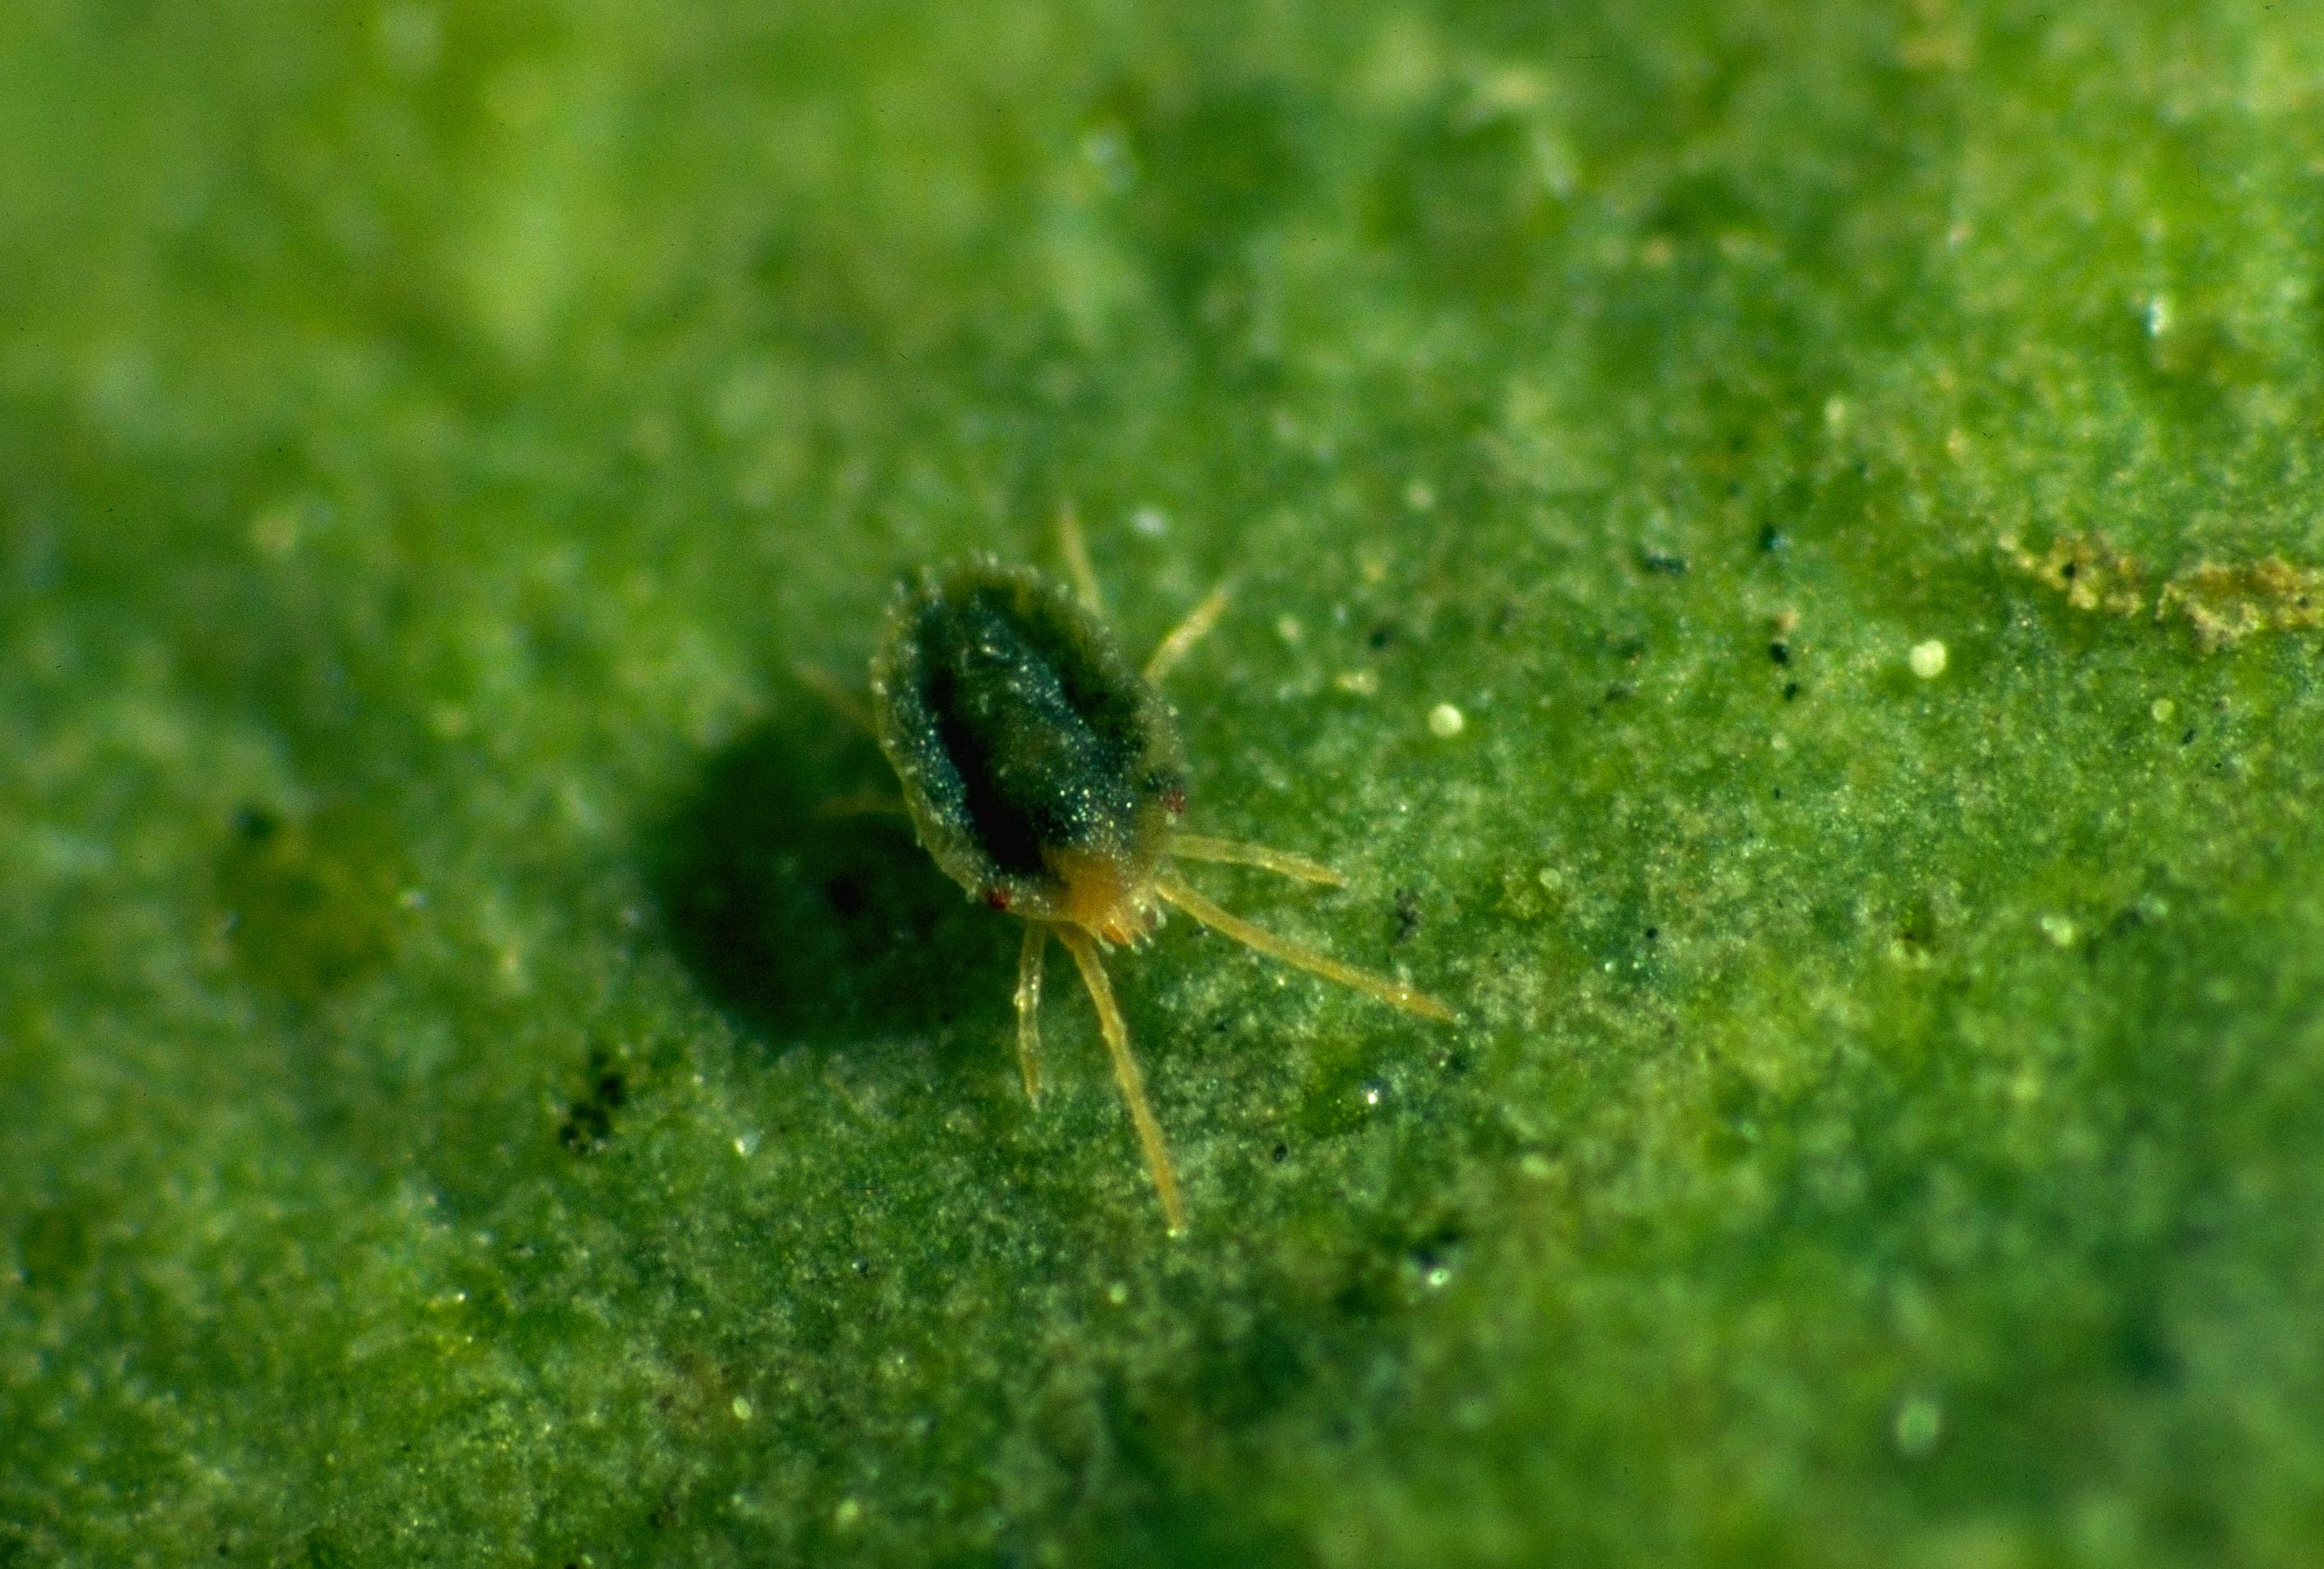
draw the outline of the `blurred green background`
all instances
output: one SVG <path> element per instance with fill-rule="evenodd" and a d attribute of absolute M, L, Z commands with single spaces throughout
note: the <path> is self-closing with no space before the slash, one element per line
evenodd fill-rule
<path fill-rule="evenodd" d="M 22 1 L 0 16 L 0 1564 L 1893 1564 L 1913 1569 L 2312 1564 L 2324 1533 L 2324 715 L 2317 628 L 2324 368 L 2324 10 L 2249 0 L 858 5 Z M 1199 881 L 1253 917 L 1456 1001 L 1460 1027 L 1425 1026 L 1175 924 L 1117 973 L 1194 1221 L 1167 1242 L 1081 998 L 1052 986 L 1049 1100 L 1027 1107 L 1007 1038 L 1014 925 L 967 904 L 890 826 L 813 816 L 881 768 L 791 670 L 860 671 L 897 572 L 974 549 L 1039 561 L 1060 503 L 1079 506 L 1124 636 L 1140 648 L 1222 578 L 1236 609 L 1173 682 L 1195 761 L 1194 825 L 1333 859 L 1353 886 L 1321 896 L 1223 867 Z"/>

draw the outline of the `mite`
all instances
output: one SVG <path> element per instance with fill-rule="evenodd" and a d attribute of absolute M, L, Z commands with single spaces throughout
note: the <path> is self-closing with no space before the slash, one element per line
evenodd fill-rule
<path fill-rule="evenodd" d="M 1178 1185 L 1101 957 L 1103 948 L 1142 946 L 1172 907 L 1255 950 L 1434 1020 L 1454 1017 L 1443 1004 L 1389 977 L 1360 970 L 1256 927 L 1214 904 L 1178 874 L 1176 862 L 1241 863 L 1318 884 L 1342 881 L 1331 869 L 1286 852 L 1184 832 L 1188 772 L 1173 712 L 1157 693 L 1163 678 L 1213 625 L 1225 606 L 1224 590 L 1211 595 L 1161 642 L 1141 671 L 1102 623 L 1095 579 L 1069 512 L 1058 525 L 1072 590 L 1032 570 L 985 558 L 919 574 L 899 591 L 872 665 L 872 728 L 901 785 L 904 809 L 936 863 L 973 898 L 1026 921 L 1016 992 L 1019 1055 L 1028 1096 L 1039 1099 L 1038 1013 L 1045 954 L 1052 937 L 1069 954 L 1092 1000 L 1111 1066 L 1171 1233 L 1185 1227 Z"/>

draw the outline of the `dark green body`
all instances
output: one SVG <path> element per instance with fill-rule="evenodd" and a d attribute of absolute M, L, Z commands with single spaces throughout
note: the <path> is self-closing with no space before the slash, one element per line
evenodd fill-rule
<path fill-rule="evenodd" d="M 1149 890 L 1173 818 L 1185 808 L 1184 757 L 1171 714 L 1100 621 L 1067 591 L 1031 570 L 986 559 L 919 575 L 893 605 L 872 672 L 880 741 L 897 773 L 922 842 L 945 871 L 974 896 L 1029 917 L 1092 925 L 1093 889 L 1100 880 L 1115 881 L 1127 898 Z"/>

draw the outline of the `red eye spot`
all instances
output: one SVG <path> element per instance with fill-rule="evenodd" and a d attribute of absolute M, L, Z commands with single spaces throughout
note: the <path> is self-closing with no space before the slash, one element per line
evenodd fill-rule
<path fill-rule="evenodd" d="M 999 887 L 991 887 L 984 891 L 983 898 L 986 903 L 991 908 L 997 910 L 1008 910 L 1011 901 L 1010 894 L 1006 889 Z"/>

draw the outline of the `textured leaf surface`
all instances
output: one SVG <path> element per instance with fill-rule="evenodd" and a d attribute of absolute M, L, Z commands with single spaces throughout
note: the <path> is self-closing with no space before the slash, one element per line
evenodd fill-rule
<path fill-rule="evenodd" d="M 107 6 L 58 0 L 0 14 L 0 1564 L 1028 1564 L 2062 1565 L 2305 1564 L 2324 1535 L 2324 830 L 2319 822 L 2324 14 L 2257 0 L 1241 6 L 478 5 Z M 1235 609 L 1172 678 L 1194 764 L 1194 825 L 1342 865 L 1343 893 L 1207 866 L 1202 885 L 1254 918 L 1456 1001 L 1462 1023 L 1432 1028 L 1175 925 L 1115 969 L 1194 1222 L 1166 1244 L 1084 1003 L 1052 975 L 1049 1097 L 1028 1109 L 1008 1044 L 1013 925 L 964 901 L 892 824 L 816 808 L 882 782 L 878 757 L 792 671 L 860 671 L 897 572 L 975 549 L 1045 562 L 1060 503 L 1079 506 L 1124 636 L 1143 647 L 1223 578 Z"/>

